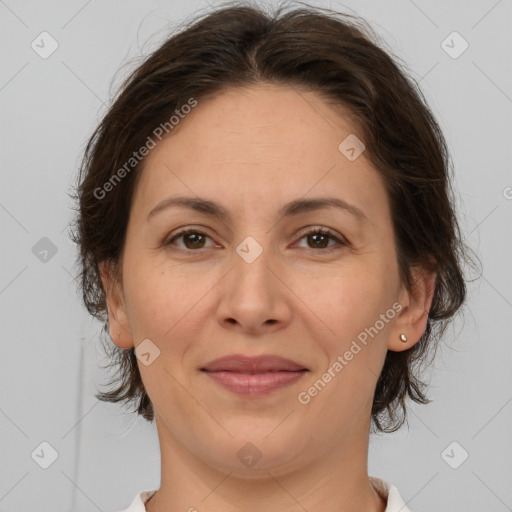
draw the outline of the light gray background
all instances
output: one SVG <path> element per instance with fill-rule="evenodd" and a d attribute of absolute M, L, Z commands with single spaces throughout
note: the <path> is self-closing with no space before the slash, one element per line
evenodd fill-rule
<path fill-rule="evenodd" d="M 75 248 L 66 235 L 73 204 L 69 196 L 85 143 L 106 110 L 115 72 L 126 65 L 118 75 L 119 80 L 136 65 L 129 60 L 153 50 L 172 26 L 198 9 L 208 7 L 205 1 L 80 0 L 70 1 L 0 0 L 0 33 L 2 64 L 0 71 L 1 147 L 0 225 L 1 229 L 0 304 L 1 317 L 0 428 L 0 512 L 50 511 L 55 512 L 115 511 L 128 505 L 138 491 L 159 486 L 159 453 L 155 427 L 115 406 L 98 402 L 93 394 L 108 376 L 98 367 L 104 360 L 97 322 L 91 322 L 81 305 L 73 280 Z M 399 57 L 405 60 L 423 90 L 446 135 L 455 165 L 464 231 L 483 261 L 483 278 L 470 285 L 469 307 L 463 320 L 454 325 L 431 373 L 430 406 L 410 406 L 409 424 L 395 434 L 372 437 L 368 472 L 394 483 L 414 512 L 471 512 L 512 510 L 511 432 L 512 418 L 512 347 L 510 329 L 512 306 L 511 245 L 512 189 L 511 157 L 512 113 L 512 1 L 366 0 L 341 3 L 315 2 L 364 16 Z M 43 30 L 49 32 L 60 46 L 45 60 L 30 47 Z M 470 44 L 467 50 L 456 59 L 447 54 L 441 43 L 455 30 Z M 58 452 L 58 459 L 46 470 L 38 465 L 51 451 L 38 445 L 45 440 Z M 58 251 L 45 257 L 36 243 L 46 236 Z M 449 467 L 461 462 L 465 450 L 470 456 L 456 469 Z M 455 450 L 444 451 L 455 440 Z"/>

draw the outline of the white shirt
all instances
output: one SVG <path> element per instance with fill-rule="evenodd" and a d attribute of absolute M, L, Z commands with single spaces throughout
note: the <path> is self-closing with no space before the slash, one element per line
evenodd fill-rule
<path fill-rule="evenodd" d="M 412 512 L 405 504 L 400 496 L 397 488 L 382 479 L 370 476 L 369 479 L 373 486 L 380 496 L 387 500 L 387 506 L 384 512 Z M 145 504 L 147 500 L 155 494 L 156 490 L 144 491 L 138 493 L 129 507 L 118 512 L 146 512 Z"/>

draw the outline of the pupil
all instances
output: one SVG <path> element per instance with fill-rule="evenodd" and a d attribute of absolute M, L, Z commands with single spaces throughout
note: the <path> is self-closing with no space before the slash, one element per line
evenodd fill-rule
<path fill-rule="evenodd" d="M 325 243 L 325 240 L 326 240 L 326 236 L 322 234 L 315 234 L 310 236 L 314 241 L 315 239 L 314 245 L 315 243 L 318 247 L 317 240 L 316 240 L 319 236 L 319 238 L 323 238 Z M 325 244 L 320 244 L 320 245 L 322 248 L 326 246 Z"/>
<path fill-rule="evenodd" d="M 198 233 L 192 233 L 187 236 L 189 241 L 192 241 L 192 245 L 197 245 L 198 241 L 200 244 L 201 240 L 200 239 L 202 238 L 201 235 L 196 234 Z"/>

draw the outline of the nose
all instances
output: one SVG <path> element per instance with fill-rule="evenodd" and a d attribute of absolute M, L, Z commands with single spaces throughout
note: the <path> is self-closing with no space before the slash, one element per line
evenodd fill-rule
<path fill-rule="evenodd" d="M 267 333 L 283 328 L 290 322 L 291 316 L 290 300 L 293 296 L 283 279 L 283 273 L 276 258 L 272 258 L 271 251 L 264 250 L 254 261 L 239 255 L 236 251 L 233 256 L 231 270 L 219 284 L 220 288 L 220 300 L 217 312 L 218 320 L 222 327 L 234 329 L 251 334 Z"/>

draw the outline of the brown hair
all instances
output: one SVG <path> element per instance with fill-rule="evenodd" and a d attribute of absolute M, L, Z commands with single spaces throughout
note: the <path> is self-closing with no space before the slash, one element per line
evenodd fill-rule
<path fill-rule="evenodd" d="M 154 131 L 192 97 L 199 101 L 228 87 L 245 86 L 264 82 L 282 84 L 317 93 L 333 106 L 346 107 L 357 121 L 366 147 L 365 154 L 384 179 L 390 201 L 401 279 L 411 287 L 412 266 L 420 265 L 437 273 L 436 284 L 426 329 L 418 343 L 403 352 L 388 351 L 375 391 L 371 416 L 377 431 L 390 432 L 398 429 L 406 419 L 406 396 L 418 403 L 429 403 L 418 371 L 429 353 L 434 357 L 436 346 L 448 323 L 466 299 L 466 287 L 460 263 L 467 260 L 467 249 L 461 238 L 455 213 L 447 144 L 418 86 L 381 47 L 382 43 L 365 21 L 354 16 L 304 4 L 295 10 L 282 5 L 269 14 L 259 7 L 233 2 L 194 19 L 147 57 L 124 81 L 117 98 L 88 141 L 81 166 L 77 189 L 78 213 L 73 241 L 79 245 L 80 284 L 84 303 L 90 313 L 103 322 L 104 333 L 108 332 L 106 298 L 99 272 L 99 262 L 113 262 L 117 275 L 136 178 L 142 171 L 144 158 L 114 183 L 112 178 Z M 124 350 L 108 343 L 106 349 L 116 376 L 108 385 L 117 384 L 114 389 L 95 395 L 103 402 L 136 402 L 136 411 L 150 422 L 154 417 L 152 404 L 144 388 L 133 349 Z M 113 185 L 102 198 L 98 191 L 110 180 Z"/>

